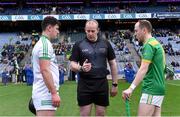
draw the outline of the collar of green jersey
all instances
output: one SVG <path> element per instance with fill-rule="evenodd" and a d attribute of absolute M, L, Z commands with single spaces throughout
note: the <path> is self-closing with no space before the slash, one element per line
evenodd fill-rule
<path fill-rule="evenodd" d="M 151 40 L 156 38 L 152 37 L 148 39 L 147 40 L 144 44 L 144 45 L 151 41 L 153 41 Z"/>

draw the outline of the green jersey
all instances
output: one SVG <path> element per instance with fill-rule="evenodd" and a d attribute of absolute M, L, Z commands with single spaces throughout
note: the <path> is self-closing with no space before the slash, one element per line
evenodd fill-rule
<path fill-rule="evenodd" d="M 149 62 L 150 64 L 147 72 L 143 80 L 142 92 L 154 95 L 164 95 L 165 93 L 165 55 L 164 50 L 161 44 L 154 38 L 150 38 L 143 46 L 142 51 L 142 61 L 145 62 Z"/>

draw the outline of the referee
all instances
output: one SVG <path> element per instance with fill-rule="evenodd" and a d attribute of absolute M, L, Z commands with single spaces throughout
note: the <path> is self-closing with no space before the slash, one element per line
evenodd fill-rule
<path fill-rule="evenodd" d="M 98 35 L 99 30 L 98 23 L 96 20 L 88 20 L 85 25 L 85 28 L 86 38 L 81 41 L 76 42 L 73 48 L 71 57 L 70 58 L 71 63 L 70 64 L 71 70 L 75 72 L 79 72 L 80 78 L 78 82 L 77 92 L 77 96 L 78 104 L 80 108 L 80 116 L 90 116 L 92 105 L 93 103 L 95 106 L 96 112 L 95 116 L 104 116 L 106 107 L 109 105 L 109 90 L 107 77 L 106 76 L 110 73 L 107 69 L 107 60 L 110 66 L 112 78 L 112 86 L 110 94 L 113 97 L 117 95 L 118 87 L 117 88 L 118 83 L 117 74 L 117 66 L 115 58 L 115 54 L 113 49 L 109 42 L 106 40 L 101 39 Z"/>

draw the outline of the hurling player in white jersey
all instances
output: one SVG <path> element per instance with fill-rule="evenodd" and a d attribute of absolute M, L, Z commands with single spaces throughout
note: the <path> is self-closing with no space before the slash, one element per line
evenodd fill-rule
<path fill-rule="evenodd" d="M 48 16 L 43 20 L 41 24 L 42 30 L 42 35 L 39 40 L 34 47 L 32 53 L 32 58 L 33 70 L 34 78 L 32 96 L 33 101 L 36 111 L 36 116 L 53 116 L 55 115 L 55 111 L 60 105 L 60 97 L 58 93 L 59 85 L 59 72 L 57 63 L 52 45 L 50 41 L 53 39 L 57 38 L 57 37 L 59 33 L 59 23 L 57 19 L 53 17 Z"/>

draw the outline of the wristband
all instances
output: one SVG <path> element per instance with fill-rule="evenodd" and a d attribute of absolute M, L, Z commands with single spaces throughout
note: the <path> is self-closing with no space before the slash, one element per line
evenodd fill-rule
<path fill-rule="evenodd" d="M 130 86 L 130 87 L 133 91 L 136 87 L 136 85 L 132 83 Z"/>

